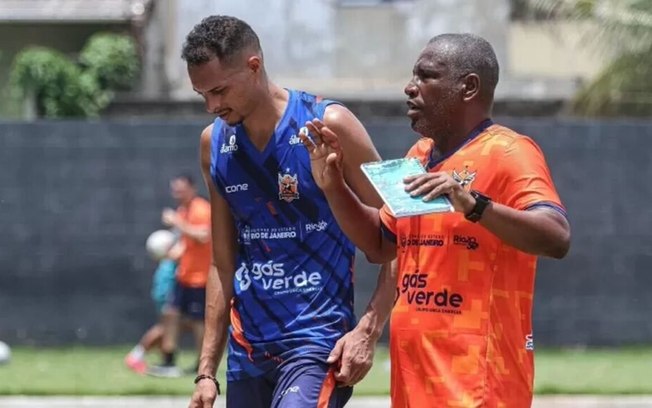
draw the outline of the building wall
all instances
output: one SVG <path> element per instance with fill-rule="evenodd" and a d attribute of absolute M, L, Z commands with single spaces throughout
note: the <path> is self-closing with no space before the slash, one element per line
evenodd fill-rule
<path fill-rule="evenodd" d="M 590 26 L 562 22 L 509 21 L 510 0 L 417 0 L 369 1 L 362 5 L 351 5 L 345 0 L 272 0 L 262 3 L 257 0 L 157 0 L 140 38 L 144 42 L 142 86 L 127 99 L 158 101 L 170 98 L 182 101 L 199 99 L 192 91 L 180 53 L 185 36 L 203 17 L 213 14 L 233 15 L 247 20 L 259 34 L 264 48 L 266 65 L 271 77 L 283 86 L 302 89 L 346 100 L 402 100 L 404 84 L 409 80 L 413 63 L 421 49 L 432 36 L 446 32 L 474 32 L 486 38 L 494 45 L 501 67 L 501 79 L 497 91 L 497 100 L 566 100 L 572 96 L 581 80 L 587 80 L 603 66 L 609 56 L 591 41 Z M 67 53 L 76 54 L 90 35 L 101 30 L 128 30 L 127 24 L 59 23 L 1 23 L 0 32 L 0 116 L 17 117 L 21 109 L 9 96 L 6 81 L 11 62 L 17 51 L 28 45 L 35 44 L 53 47 Z"/>
<path fill-rule="evenodd" d="M 151 55 L 151 61 L 164 61 L 165 80 L 157 89 L 154 81 L 148 89 L 182 100 L 197 98 L 192 92 L 180 54 L 185 35 L 204 17 L 213 14 L 233 15 L 247 21 L 259 34 L 265 53 L 266 66 L 272 78 L 284 86 L 297 88 L 348 100 L 401 100 L 404 85 L 409 80 L 412 66 L 422 48 L 432 36 L 446 32 L 472 32 L 487 38 L 495 48 L 501 67 L 501 79 L 497 91 L 497 98 L 503 100 L 566 100 L 572 96 L 581 82 L 591 79 L 610 57 L 599 45 L 591 41 L 591 25 L 562 21 L 510 21 L 510 0 L 421 0 L 367 1 L 360 5 L 350 5 L 356 2 L 336 0 L 273 0 L 263 3 L 253 0 L 197 0 L 189 3 L 176 0 L 161 0 L 156 5 L 151 27 L 158 27 L 158 35 L 148 40 L 149 47 L 158 50 Z"/>
<path fill-rule="evenodd" d="M 418 53 L 432 36 L 446 32 L 472 32 L 482 35 L 492 43 L 503 66 L 507 67 L 508 0 L 406 0 L 380 3 L 373 6 L 346 6 L 337 1 L 313 0 L 272 0 L 262 3 L 256 0 L 221 1 L 199 0 L 188 2 L 169 0 L 168 4 L 176 11 L 169 16 L 168 28 L 173 40 L 166 52 L 166 63 L 173 96 L 179 98 L 193 98 L 183 62 L 179 58 L 182 43 L 186 35 L 203 17 L 213 14 L 232 15 L 246 20 L 259 34 L 265 54 L 266 65 L 271 76 L 283 85 L 339 96 L 358 95 L 362 98 L 401 97 L 403 87 L 409 78 Z"/>
<path fill-rule="evenodd" d="M 558 79 L 569 79 L 586 80 L 597 74 L 603 66 L 609 55 L 603 44 L 597 44 L 591 40 L 596 27 L 590 24 L 564 21 L 554 22 L 514 22 L 510 24 L 508 39 L 509 61 L 511 73 L 517 76 L 532 77 L 544 77 Z"/>

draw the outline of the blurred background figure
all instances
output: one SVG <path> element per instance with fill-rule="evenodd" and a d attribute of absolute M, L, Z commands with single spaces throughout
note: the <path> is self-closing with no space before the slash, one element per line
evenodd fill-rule
<path fill-rule="evenodd" d="M 159 320 L 147 330 L 138 343 L 128 354 L 125 358 L 125 364 L 133 371 L 139 374 L 145 374 L 147 370 L 146 354 L 153 348 L 160 349 L 164 333 L 164 327 L 162 319 L 163 313 L 166 307 L 174 307 L 167 304 L 171 299 L 175 289 L 177 264 L 184 250 L 183 244 L 177 241 L 177 236 L 170 230 L 158 230 L 151 234 L 146 242 L 147 252 L 153 260 L 157 261 L 158 265 L 153 276 L 150 295 L 155 305 Z"/>
<path fill-rule="evenodd" d="M 210 203 L 198 195 L 193 177 L 187 173 L 174 177 L 170 182 L 170 193 L 178 205 L 176 210 L 165 208 L 162 213 L 162 223 L 179 232 L 183 251 L 180 256 L 177 269 L 175 286 L 169 299 L 169 307 L 165 307 L 163 313 L 163 333 L 161 349 L 163 354 L 162 364 L 150 368 L 147 373 L 154 376 L 169 377 L 178 377 L 183 374 L 176 364 L 177 345 L 182 318 L 189 320 L 198 350 L 201 350 L 204 328 L 205 287 L 212 259 L 210 229 Z M 188 370 L 195 372 L 197 367 Z"/>

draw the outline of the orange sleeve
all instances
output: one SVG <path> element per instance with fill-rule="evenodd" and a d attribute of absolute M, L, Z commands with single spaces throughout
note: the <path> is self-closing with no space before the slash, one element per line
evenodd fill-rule
<path fill-rule="evenodd" d="M 566 217 L 566 213 L 555 188 L 543 154 L 538 145 L 531 139 L 527 137 L 518 137 L 506 148 L 504 157 L 501 161 L 501 172 L 503 191 L 500 202 L 510 207 L 520 210 L 526 210 L 538 206 L 548 206 L 558 211 Z"/>
<path fill-rule="evenodd" d="M 383 235 L 391 241 L 395 243 L 397 242 L 396 237 L 397 233 L 396 228 L 396 219 L 387 206 L 383 204 L 383 207 L 379 210 L 379 214 L 381 223 L 381 228 Z"/>
<path fill-rule="evenodd" d="M 192 207 L 189 215 L 188 220 L 191 225 L 210 226 L 211 221 L 210 206 L 209 202 L 201 201 L 199 204 Z"/>

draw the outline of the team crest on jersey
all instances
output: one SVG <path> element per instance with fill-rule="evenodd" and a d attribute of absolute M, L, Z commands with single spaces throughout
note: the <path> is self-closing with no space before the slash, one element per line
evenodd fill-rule
<path fill-rule="evenodd" d="M 298 177 L 296 173 L 292 176 L 289 172 L 284 174 L 278 173 L 279 199 L 283 200 L 289 203 L 296 199 L 299 199 L 298 182 Z"/>
<path fill-rule="evenodd" d="M 452 171 L 452 175 L 453 179 L 459 183 L 466 191 L 470 190 L 472 182 L 476 179 L 477 171 L 471 172 L 469 171 L 468 166 L 465 166 L 463 170 L 459 172 L 455 169 Z"/>

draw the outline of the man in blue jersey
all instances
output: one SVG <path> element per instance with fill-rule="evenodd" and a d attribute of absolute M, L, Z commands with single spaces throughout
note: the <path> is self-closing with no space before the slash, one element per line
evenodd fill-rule
<path fill-rule="evenodd" d="M 208 279 L 206 301 L 206 329 L 191 407 L 211 408 L 219 390 L 215 372 L 228 342 L 227 407 L 342 407 L 351 396 L 351 386 L 363 378 L 370 368 L 375 345 L 390 312 L 388 308 L 394 296 L 395 280 L 388 264 L 382 268 L 375 293 L 365 313 L 356 325 L 353 309 L 353 268 L 355 248 L 339 228 L 324 196 L 312 178 L 309 155 L 300 142 L 299 135 L 305 122 L 317 118 L 337 129 L 344 151 L 344 171 L 347 182 L 364 202 L 380 208 L 381 201 L 360 170 L 361 163 L 380 159 L 367 133 L 351 112 L 341 105 L 300 91 L 283 89 L 270 81 L 265 72 L 263 54 L 256 34 L 245 22 L 229 16 L 212 16 L 205 19 L 188 34 L 182 52 L 194 90 L 204 98 L 207 111 L 219 117 L 201 134 L 201 167 L 210 193 L 214 263 Z"/>

